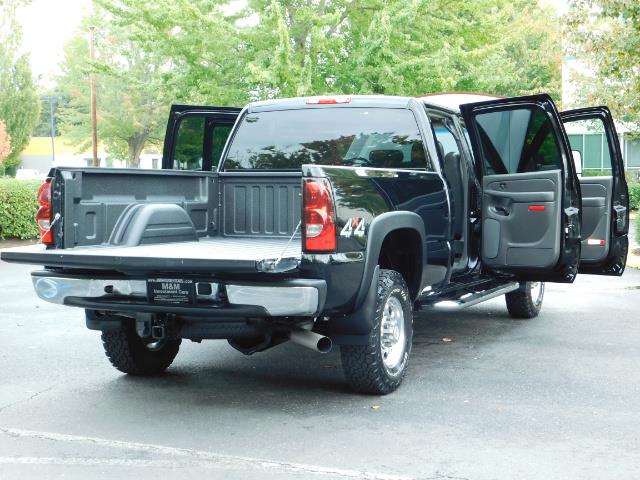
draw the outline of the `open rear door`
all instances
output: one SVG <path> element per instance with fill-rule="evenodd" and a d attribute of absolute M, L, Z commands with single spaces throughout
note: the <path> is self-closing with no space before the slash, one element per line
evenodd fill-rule
<path fill-rule="evenodd" d="M 580 273 L 620 276 L 624 272 L 628 248 L 628 212 L 629 206 L 628 189 L 624 173 L 624 165 L 617 133 L 611 114 L 607 107 L 594 107 L 562 112 L 561 117 L 569 139 L 580 182 L 582 195 L 582 244 L 579 269 Z"/>
<path fill-rule="evenodd" d="M 229 107 L 177 105 L 172 105 L 165 136 L 162 165 L 162 169 L 216 171 L 224 145 L 241 110 L 240 108 Z"/>
<path fill-rule="evenodd" d="M 567 139 L 558 111 L 549 95 L 537 95 L 461 105 L 461 111 L 468 127 L 475 156 L 479 161 L 479 174 L 482 178 L 482 239 L 481 257 L 485 271 L 523 281 L 572 282 L 577 274 L 580 252 L 580 220 L 581 207 L 580 190 Z"/>

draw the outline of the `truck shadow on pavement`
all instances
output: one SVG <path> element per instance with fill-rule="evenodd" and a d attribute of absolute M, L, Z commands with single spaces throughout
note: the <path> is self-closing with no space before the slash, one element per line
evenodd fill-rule
<path fill-rule="evenodd" d="M 115 395 L 153 395 L 157 401 L 178 402 L 182 404 L 231 405 L 242 404 L 246 407 L 267 408 L 289 408 L 292 397 L 321 404 L 329 398 L 334 401 L 340 398 L 347 402 L 363 397 L 352 392 L 344 380 L 338 346 L 329 354 L 322 355 L 290 343 L 247 357 L 234 350 L 223 341 L 209 341 L 196 346 L 185 341 L 183 350 L 167 373 L 159 377 L 149 378 L 122 376 L 113 381 L 109 387 Z M 490 305 L 453 313 L 418 314 L 414 323 L 414 341 L 410 368 L 405 383 L 396 394 L 414 387 L 413 381 L 419 375 L 424 383 L 441 368 L 464 368 L 465 362 L 472 362 L 484 345 L 499 342 L 501 337 L 527 327 L 528 322 L 511 320 L 502 305 L 500 309 Z"/>

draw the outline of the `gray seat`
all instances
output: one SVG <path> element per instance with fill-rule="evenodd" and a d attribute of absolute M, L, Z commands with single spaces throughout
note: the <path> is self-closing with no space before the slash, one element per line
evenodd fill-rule
<path fill-rule="evenodd" d="M 453 152 L 448 152 L 444 157 L 444 173 L 449 185 L 452 205 L 452 211 L 453 217 L 452 221 L 453 237 L 456 240 L 462 239 L 463 235 L 464 221 L 464 196 L 463 181 L 460 163 L 460 155 Z"/>

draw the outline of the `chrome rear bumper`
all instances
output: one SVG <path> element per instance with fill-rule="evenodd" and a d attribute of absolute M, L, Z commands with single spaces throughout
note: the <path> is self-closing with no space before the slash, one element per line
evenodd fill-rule
<path fill-rule="evenodd" d="M 314 316 L 323 308 L 327 285 L 323 281 L 309 280 L 306 286 L 304 280 L 297 279 L 266 284 L 247 284 L 225 283 L 226 295 L 229 306 L 253 306 L 263 308 L 269 316 Z M 140 301 L 147 301 L 147 289 L 146 280 L 132 279 L 93 279 L 65 276 L 47 275 L 48 272 L 33 272 L 32 279 L 35 291 L 39 298 L 51 303 L 68 304 L 67 299 L 83 299 L 98 302 L 107 302 L 111 305 L 123 299 L 122 307 L 126 310 L 131 300 L 136 300 L 136 310 L 140 310 Z M 213 317 L 220 310 L 219 305 L 204 304 L 197 305 L 198 310 L 209 311 Z M 211 300 L 211 295 L 197 295 L 197 300 Z M 219 284 L 212 284 L 214 292 L 218 289 Z M 181 305 L 174 305 L 171 310 L 179 309 Z M 192 310 L 195 306 L 187 305 Z"/>

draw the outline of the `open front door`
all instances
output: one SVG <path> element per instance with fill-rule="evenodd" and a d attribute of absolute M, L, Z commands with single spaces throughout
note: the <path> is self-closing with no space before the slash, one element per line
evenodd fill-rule
<path fill-rule="evenodd" d="M 479 161 L 479 174 L 482 178 L 482 220 L 481 257 L 485 271 L 522 281 L 572 282 L 577 274 L 580 252 L 580 217 L 581 209 L 580 190 L 567 139 L 558 111 L 549 95 L 537 95 L 461 105 L 461 111 L 468 127 L 475 156 Z"/>
<path fill-rule="evenodd" d="M 162 169 L 216 171 L 224 145 L 241 110 L 240 108 L 230 107 L 172 105 L 165 136 L 162 164 Z"/>
<path fill-rule="evenodd" d="M 582 195 L 582 244 L 579 269 L 580 273 L 620 276 L 624 272 L 628 247 L 628 211 L 629 207 L 628 190 L 624 173 L 624 165 L 617 133 L 612 117 L 607 107 L 595 107 L 562 112 L 561 117 L 569 139 L 580 182 Z"/>

